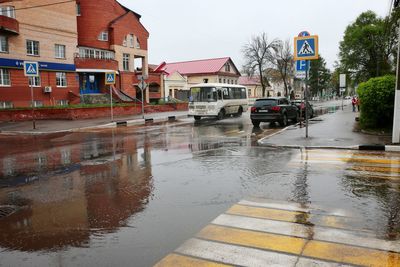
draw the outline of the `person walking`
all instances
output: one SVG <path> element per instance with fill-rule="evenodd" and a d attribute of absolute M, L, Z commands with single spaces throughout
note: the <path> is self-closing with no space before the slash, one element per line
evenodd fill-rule
<path fill-rule="evenodd" d="M 355 112 L 356 112 L 356 108 L 357 100 L 354 95 L 352 98 L 352 102 L 351 100 L 352 104 L 352 111 Z"/>
<path fill-rule="evenodd" d="M 356 99 L 357 111 L 360 112 L 360 100 L 357 96 Z"/>

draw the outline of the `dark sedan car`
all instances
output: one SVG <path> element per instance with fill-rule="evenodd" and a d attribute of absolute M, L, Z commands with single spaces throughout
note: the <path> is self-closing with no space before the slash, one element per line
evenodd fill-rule
<path fill-rule="evenodd" d="M 286 98 L 282 97 L 276 97 L 274 98 L 267 98 L 257 99 L 251 109 L 251 120 L 254 126 L 258 127 L 261 122 L 279 122 L 280 126 L 285 126 L 288 124 L 288 120 L 291 120 L 296 123 L 299 119 L 299 115 L 298 108 L 294 105 L 289 102 Z"/>
<path fill-rule="evenodd" d="M 301 114 L 301 116 L 299 117 L 305 118 L 305 102 L 302 100 L 296 100 L 292 101 L 292 104 L 296 105 L 299 110 L 299 111 Z M 314 113 L 313 106 L 308 102 L 307 101 L 307 106 L 308 118 L 312 118 L 314 117 Z"/>

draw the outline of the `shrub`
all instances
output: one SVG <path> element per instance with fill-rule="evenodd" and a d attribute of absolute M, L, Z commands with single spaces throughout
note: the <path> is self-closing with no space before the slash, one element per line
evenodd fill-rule
<path fill-rule="evenodd" d="M 360 119 L 361 127 L 366 128 L 381 128 L 391 126 L 393 122 L 394 102 L 396 77 L 392 75 L 387 75 L 382 77 L 373 78 L 366 82 L 360 84 L 357 90 L 358 95 L 359 95 L 361 111 Z"/>

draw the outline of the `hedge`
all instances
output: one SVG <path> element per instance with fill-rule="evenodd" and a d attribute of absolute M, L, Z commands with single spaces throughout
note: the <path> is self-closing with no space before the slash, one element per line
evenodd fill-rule
<path fill-rule="evenodd" d="M 366 82 L 360 84 L 357 90 L 359 97 L 361 110 L 360 121 L 362 128 L 383 128 L 392 126 L 393 120 L 395 89 L 396 77 L 392 75 L 387 75 L 382 77 L 373 78 Z"/>

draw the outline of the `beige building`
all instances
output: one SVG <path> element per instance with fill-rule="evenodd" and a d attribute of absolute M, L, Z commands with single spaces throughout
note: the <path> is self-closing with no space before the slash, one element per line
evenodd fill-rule
<path fill-rule="evenodd" d="M 165 98 L 177 98 L 181 100 L 187 100 L 189 94 L 189 90 L 192 85 L 203 83 L 217 83 L 238 84 L 238 80 L 241 75 L 230 57 L 222 58 L 190 61 L 170 63 L 166 63 L 164 62 L 157 67 L 155 71 L 163 73 L 165 85 L 164 88 L 164 94 Z"/>

